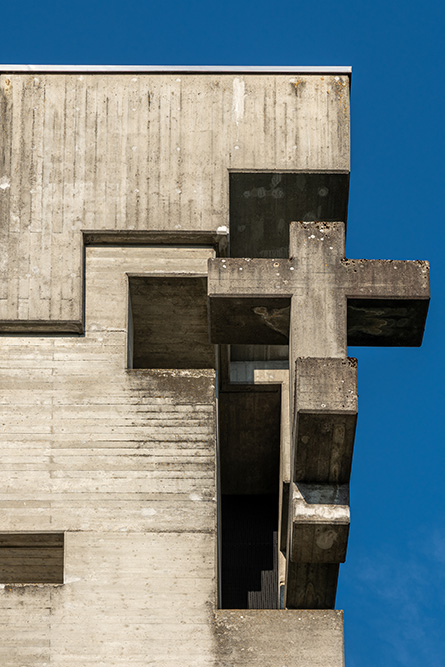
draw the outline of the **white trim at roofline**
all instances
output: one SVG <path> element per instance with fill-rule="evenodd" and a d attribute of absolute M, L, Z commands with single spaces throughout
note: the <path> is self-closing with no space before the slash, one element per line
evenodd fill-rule
<path fill-rule="evenodd" d="M 0 72 L 22 72 L 71 73 L 81 72 L 90 73 L 167 73 L 171 72 L 194 73 L 280 73 L 303 74 L 336 74 L 351 75 L 353 67 L 347 66 L 225 66 L 190 66 L 182 65 L 178 66 L 116 65 L 45 65 L 23 64 L 0 64 Z"/>

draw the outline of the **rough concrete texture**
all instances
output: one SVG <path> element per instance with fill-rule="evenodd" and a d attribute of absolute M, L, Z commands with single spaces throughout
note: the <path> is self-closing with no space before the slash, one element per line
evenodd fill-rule
<path fill-rule="evenodd" d="M 351 468 L 358 407 L 357 382 L 357 360 L 353 358 L 337 359 L 298 358 L 296 362 L 294 402 L 293 448 L 295 452 L 293 459 L 293 479 L 298 482 L 325 483 L 344 483 L 349 481 Z"/>
<path fill-rule="evenodd" d="M 346 358 L 347 342 L 373 345 L 417 345 L 421 343 L 429 299 L 429 267 L 427 261 L 345 260 L 345 222 L 300 222 L 290 223 L 289 258 L 226 258 L 209 260 L 208 290 L 211 341 L 222 344 L 289 344 L 290 396 L 292 430 L 289 483 L 281 477 L 280 502 L 281 518 L 280 545 L 286 556 L 285 606 L 289 608 L 321 608 L 334 605 L 339 563 L 345 560 L 349 527 L 349 506 L 335 502 L 317 502 L 303 496 L 298 489 L 298 482 L 329 485 L 349 483 L 357 413 L 356 360 Z M 354 310 L 353 326 L 348 327 L 349 303 Z"/>
<path fill-rule="evenodd" d="M 295 562 L 288 558 L 286 562 L 286 578 L 285 603 L 288 607 L 301 610 L 316 609 L 320 610 L 333 609 L 335 605 L 339 568 L 339 563 L 307 563 Z"/>
<path fill-rule="evenodd" d="M 127 370 L 127 272 L 204 273 L 213 249 L 185 248 L 88 248 L 86 258 L 86 337 L 0 337 L 1 420 L 4 432 L 0 443 L 2 531 L 65 531 L 65 583 L 61 586 L 4 586 L 0 591 L 0 665 L 7 667 L 43 665 L 134 665 L 140 667 L 178 664 L 214 666 L 215 640 L 212 628 L 212 612 L 216 603 L 215 379 L 213 370 Z"/>
<path fill-rule="evenodd" d="M 289 555 L 292 561 L 303 563 L 336 563 L 345 562 L 350 521 L 349 500 L 349 490 L 348 485 L 301 485 L 293 483 L 292 488 L 293 493 L 292 502 L 293 512 L 289 551 Z"/>
<path fill-rule="evenodd" d="M 229 170 L 332 170 L 349 171 L 349 80 L 347 76 L 246 74 L 103 74 L 2 74 L 0 105 L 0 247 L 0 320 L 80 321 L 81 317 L 81 230 L 213 230 L 229 224 Z"/>
<path fill-rule="evenodd" d="M 343 626 L 343 611 L 297 611 L 293 610 L 279 611 L 268 610 L 260 612 L 249 610 L 221 610 L 216 613 L 217 665 L 221 667 L 232 667 L 236 665 L 250 667 L 326 667 L 344 667 Z"/>
<path fill-rule="evenodd" d="M 0 326 L 0 413 L 4 434 L 0 443 L 2 533 L 64 533 L 64 585 L 6 585 L 0 591 L 0 665 L 7 667 L 114 665 L 145 667 L 290 664 L 303 667 L 336 667 L 344 664 L 341 613 L 271 612 L 217 612 L 216 407 L 215 371 L 211 368 L 131 370 L 132 340 L 128 303 L 128 273 L 150 277 L 207 277 L 207 262 L 230 224 L 230 174 L 250 172 L 251 205 L 265 180 L 277 185 L 277 173 L 300 172 L 282 179 L 282 188 L 293 182 L 308 195 L 298 198 L 305 220 L 319 204 L 328 217 L 346 210 L 349 164 L 349 78 L 343 75 L 199 74 L 2 74 L 0 81 Z M 290 420 L 283 420 L 281 479 L 290 480 Z M 295 593 L 302 605 L 313 606 L 313 588 Z M 332 606 L 332 589 L 316 605 Z M 330 199 L 318 191 L 321 186 L 333 190 Z M 308 172 L 335 172 L 316 179 Z M 281 412 L 288 413 L 288 393 Z M 278 316 L 282 330 L 286 312 Z"/>
<path fill-rule="evenodd" d="M 420 345 L 429 299 L 429 267 L 427 261 L 345 260 L 345 222 L 293 222 L 290 227 L 290 259 L 260 259 L 216 258 L 209 263 L 210 328 L 212 341 L 216 343 L 245 343 L 286 344 L 291 337 L 291 357 L 293 361 L 298 357 L 345 358 L 347 345 L 347 302 L 359 300 L 362 316 L 360 322 L 360 310 L 356 312 L 355 335 L 362 331 L 367 344 L 404 345 Z M 405 312 L 397 327 L 386 314 L 375 310 L 375 300 L 386 303 L 390 310 L 403 308 L 405 302 L 414 312 Z M 372 312 L 371 323 L 366 314 L 366 300 Z M 401 339 L 400 330 L 406 332 Z M 414 328 L 411 320 L 418 323 Z"/>

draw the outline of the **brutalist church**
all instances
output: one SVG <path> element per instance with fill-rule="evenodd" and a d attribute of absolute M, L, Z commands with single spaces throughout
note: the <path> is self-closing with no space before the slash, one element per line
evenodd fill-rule
<path fill-rule="evenodd" d="M 345 258 L 350 164 L 350 68 L 95 67 L 3 66 L 1 71 L 0 148 L 0 585 L 0 664 L 4 667 L 64 666 L 343 667 L 343 612 L 334 608 L 339 567 L 346 559 L 350 521 L 349 488 L 357 414 L 357 359 L 348 356 L 347 346 L 420 346 L 429 302 L 428 262 Z"/>

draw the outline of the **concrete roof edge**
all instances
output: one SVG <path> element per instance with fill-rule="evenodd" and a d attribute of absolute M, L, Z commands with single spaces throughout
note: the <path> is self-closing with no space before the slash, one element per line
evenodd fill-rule
<path fill-rule="evenodd" d="M 177 66 L 139 65 L 62 65 L 12 64 L 0 64 L 0 72 L 7 73 L 19 72 L 66 73 L 165 73 L 173 72 L 192 73 L 279 73 L 302 74 L 341 74 L 351 75 L 353 67 L 347 66 L 227 66 L 191 66 L 181 65 Z"/>

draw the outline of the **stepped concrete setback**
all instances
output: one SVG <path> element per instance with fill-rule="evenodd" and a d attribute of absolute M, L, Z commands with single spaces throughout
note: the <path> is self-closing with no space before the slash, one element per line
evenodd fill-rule
<path fill-rule="evenodd" d="M 30 666 L 217 667 L 248 666 L 340 667 L 344 666 L 343 611 L 334 609 L 340 562 L 345 562 L 350 521 L 349 486 L 357 416 L 357 360 L 347 356 L 347 345 L 421 345 L 429 299 L 428 262 L 345 259 L 345 242 L 349 185 L 350 73 L 346 68 L 216 69 L 176 68 L 68 68 L 4 66 L 0 71 L 0 451 L 0 629 L 0 664 L 9 667 Z"/>

